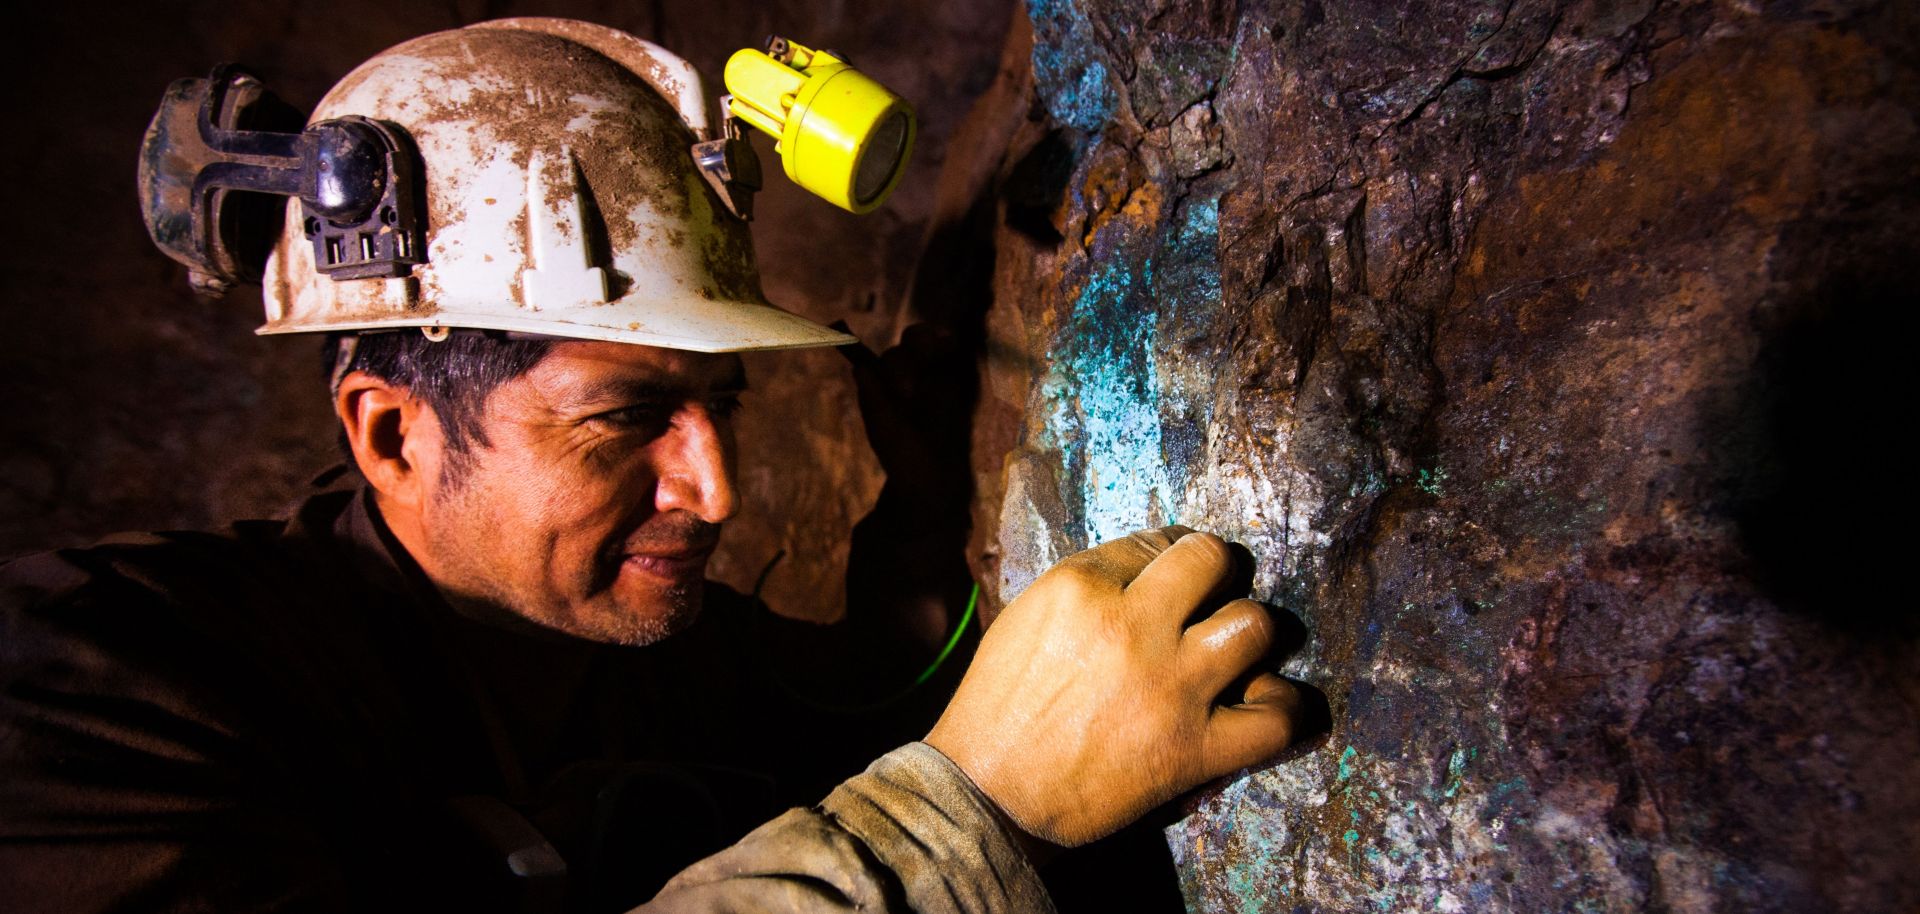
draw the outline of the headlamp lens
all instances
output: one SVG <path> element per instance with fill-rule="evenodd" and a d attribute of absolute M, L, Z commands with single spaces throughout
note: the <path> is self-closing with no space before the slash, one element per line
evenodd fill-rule
<path fill-rule="evenodd" d="M 854 196 L 861 205 L 867 204 L 886 189 L 900 166 L 909 126 L 906 114 L 896 111 L 886 117 L 876 128 L 857 166 L 854 187 Z"/>

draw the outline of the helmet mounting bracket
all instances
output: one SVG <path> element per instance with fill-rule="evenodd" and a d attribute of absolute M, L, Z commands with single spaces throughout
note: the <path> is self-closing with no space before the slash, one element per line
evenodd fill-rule
<path fill-rule="evenodd" d="M 732 95 L 725 95 L 720 98 L 721 128 L 719 138 L 693 144 L 693 157 L 701 173 L 733 214 L 745 221 L 752 221 L 752 196 L 763 187 L 760 161 L 741 123 L 732 112 Z"/>

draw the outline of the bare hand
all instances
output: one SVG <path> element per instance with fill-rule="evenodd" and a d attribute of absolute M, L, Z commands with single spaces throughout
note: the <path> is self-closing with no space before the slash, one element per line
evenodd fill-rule
<path fill-rule="evenodd" d="M 1248 599 L 1233 600 L 1188 629 L 1183 622 L 1204 605 L 1221 599 L 1234 563 L 1226 543 L 1214 535 L 1171 527 L 1137 533 L 1072 556 L 1042 576 L 1003 611 L 985 636 L 957 694 L 925 741 L 952 759 L 1013 822 L 1036 838 L 1072 847 L 1109 834 L 1177 795 L 1218 776 L 1275 756 L 1291 742 L 1302 706 L 1301 695 L 1289 682 L 1270 672 L 1255 676 L 1229 706 L 1214 700 L 1267 652 L 1275 626 L 1265 607 Z"/>

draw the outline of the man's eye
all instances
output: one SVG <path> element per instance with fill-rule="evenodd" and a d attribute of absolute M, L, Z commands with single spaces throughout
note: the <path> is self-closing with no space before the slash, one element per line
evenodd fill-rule
<path fill-rule="evenodd" d="M 624 431 L 662 431 L 672 423 L 679 406 L 655 403 L 634 405 L 594 415 L 591 420 Z M 732 393 L 711 397 L 704 404 L 706 412 L 716 420 L 729 420 L 742 409 L 740 394 Z"/>
<path fill-rule="evenodd" d="M 671 411 L 658 405 L 637 405 L 609 411 L 592 417 L 596 421 L 625 430 L 645 429 L 663 427 L 669 423 Z"/>

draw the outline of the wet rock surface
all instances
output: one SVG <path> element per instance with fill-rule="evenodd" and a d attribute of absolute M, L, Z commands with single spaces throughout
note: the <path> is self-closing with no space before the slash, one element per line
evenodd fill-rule
<path fill-rule="evenodd" d="M 1884 452 L 1920 236 L 1917 20 L 1911 5 L 1887 3 L 1194 3 L 1032 0 L 995 85 L 956 141 L 912 308 L 976 342 L 984 364 L 973 425 L 975 569 L 1001 603 L 1061 556 L 1142 525 L 1178 522 L 1222 532 L 1259 556 L 1255 594 L 1299 616 L 1312 636 L 1283 669 L 1325 689 L 1336 726 L 1302 758 L 1244 773 L 1208 793 L 1165 831 L 1187 907 L 1207 911 L 1897 911 L 1919 906 L 1920 664 L 1913 604 L 1872 587 L 1896 564 L 1883 520 L 1906 515 L 1862 462 Z M 991 270 L 990 308 L 955 292 Z"/>

